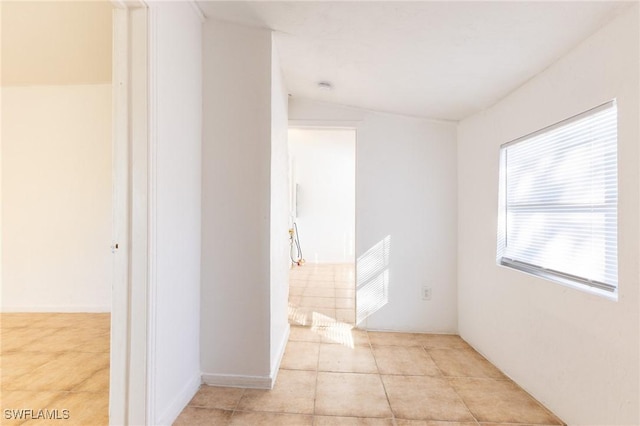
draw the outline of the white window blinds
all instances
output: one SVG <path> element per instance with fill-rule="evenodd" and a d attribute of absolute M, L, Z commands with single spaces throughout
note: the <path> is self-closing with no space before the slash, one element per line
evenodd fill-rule
<path fill-rule="evenodd" d="M 617 113 L 615 100 L 549 127 L 506 144 L 501 147 L 499 224 L 498 235 L 498 263 L 558 281 L 587 285 L 611 292 L 617 291 Z"/>

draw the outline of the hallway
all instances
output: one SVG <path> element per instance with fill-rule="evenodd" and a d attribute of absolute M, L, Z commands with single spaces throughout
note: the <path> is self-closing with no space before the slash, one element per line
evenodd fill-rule
<path fill-rule="evenodd" d="M 561 421 L 510 380 L 457 336 L 369 332 L 326 327 L 320 332 L 313 327 L 292 326 L 291 334 L 276 385 L 272 390 L 202 387 L 178 419 L 176 425 L 302 425 L 459 426 L 510 424 L 562 425 Z"/>
<path fill-rule="evenodd" d="M 332 426 L 339 425 L 400 426 L 461 426 L 510 424 L 563 425 L 561 421 L 479 354 L 458 336 L 409 333 L 367 332 L 353 327 L 355 301 L 354 266 L 325 265 L 306 265 L 291 270 L 289 313 L 291 332 L 276 384 L 272 390 L 225 388 L 202 386 L 174 425 L 296 425 Z"/>

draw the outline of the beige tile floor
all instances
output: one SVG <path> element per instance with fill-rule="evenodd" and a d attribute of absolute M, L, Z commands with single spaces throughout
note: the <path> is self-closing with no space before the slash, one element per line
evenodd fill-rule
<path fill-rule="evenodd" d="M 289 320 L 291 324 L 307 326 L 318 326 L 329 325 L 337 322 L 351 325 L 355 324 L 355 269 L 353 264 L 320 265 L 306 264 L 300 267 L 294 267 L 290 273 L 289 312 Z"/>
<path fill-rule="evenodd" d="M 353 328 L 353 308 L 338 308 L 337 299 L 347 299 L 349 306 L 353 306 L 353 268 L 334 265 L 320 267 L 307 265 L 291 272 L 290 316 L 291 332 L 276 384 L 273 390 L 202 387 L 177 420 L 175 425 L 229 425 L 400 426 L 433 426 L 562 425 L 560 420 L 499 371 L 458 336 L 450 335 L 368 332 Z"/>
<path fill-rule="evenodd" d="M 90 425 L 95 426 L 108 424 L 110 314 L 4 313 L 0 316 L 0 398 L 1 414 L 0 423 L 4 425 Z M 65 416 L 63 410 L 68 410 L 68 420 L 50 420 L 34 419 L 26 421 L 6 418 L 6 409 L 15 410 L 46 410 L 61 417 Z"/>

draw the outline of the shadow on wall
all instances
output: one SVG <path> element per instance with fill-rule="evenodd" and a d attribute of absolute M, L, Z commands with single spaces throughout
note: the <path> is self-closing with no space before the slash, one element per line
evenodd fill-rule
<path fill-rule="evenodd" d="M 391 236 L 388 235 L 373 246 L 357 259 L 357 273 L 356 296 L 357 305 L 356 316 L 356 324 L 359 325 L 369 316 L 380 309 L 388 303 L 389 271 L 389 266 L 391 242 Z"/>

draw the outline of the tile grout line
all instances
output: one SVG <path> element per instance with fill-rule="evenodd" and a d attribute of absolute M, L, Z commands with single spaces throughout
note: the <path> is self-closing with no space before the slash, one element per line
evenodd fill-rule
<path fill-rule="evenodd" d="M 489 380 L 505 380 L 513 383 L 530 397 L 534 399 L 547 413 L 557 418 L 551 411 L 525 391 L 516 383 L 507 377 L 503 379 L 497 379 L 490 377 L 477 377 L 467 374 L 459 376 L 445 376 L 442 369 L 435 361 L 431 355 L 432 350 L 446 349 L 448 351 L 456 351 L 460 349 L 449 347 L 427 346 L 423 343 L 408 346 L 402 343 L 386 344 L 384 343 L 380 346 L 397 347 L 419 347 L 431 359 L 444 382 L 451 388 L 467 410 L 473 420 L 468 421 L 480 426 L 481 424 L 460 394 L 453 386 L 451 382 L 457 379 L 470 380 L 480 379 Z M 316 412 L 317 406 L 319 375 L 321 371 L 319 369 L 320 351 L 324 344 L 332 344 L 340 342 L 323 341 L 323 337 L 318 344 L 318 354 L 315 371 L 316 373 L 313 403 L 313 410 L 311 416 L 312 425 L 318 423 L 320 415 Z M 401 419 L 396 418 L 390 403 L 390 399 L 378 365 L 377 358 L 373 354 L 378 376 L 383 385 L 383 389 L 390 409 L 391 419 L 387 418 L 396 426 Z M 334 298 L 335 302 L 334 306 L 337 315 L 337 293 L 338 289 L 335 286 L 337 283 L 335 275 L 332 284 L 334 285 Z M 373 345 L 369 333 L 365 330 L 361 330 L 366 333 L 367 341 L 367 345 L 373 353 Z M 305 295 L 306 292 L 314 289 L 313 283 L 317 281 L 307 281 L 312 283 L 304 288 Z M 330 328 L 335 324 L 320 324 L 319 326 L 323 328 Z M 364 372 L 360 373 L 352 372 L 348 372 L 348 374 L 369 374 Z M 302 325 L 301 328 L 309 329 L 309 326 Z M 355 324 L 351 324 L 351 329 L 355 329 Z M 328 416 L 336 416 L 333 414 L 324 414 Z M 319 279 L 318 282 L 324 282 Z M 423 376 L 421 373 L 417 376 Z M 291 414 L 282 412 L 282 414 Z"/>
<path fill-rule="evenodd" d="M 394 411 L 391 405 L 390 399 L 383 379 L 380 370 L 371 341 L 369 338 L 369 333 L 365 330 L 369 344 L 369 347 L 373 357 L 376 365 L 377 373 L 379 379 L 383 387 L 391 415 L 392 424 L 396 425 L 397 424 Z"/>
<path fill-rule="evenodd" d="M 335 318 L 336 322 L 341 323 L 339 322 L 344 322 L 343 320 L 339 320 L 338 317 L 338 297 L 337 293 L 338 291 L 337 283 L 337 279 L 335 271 L 334 272 L 334 279 L 333 283 L 334 291 L 335 311 Z"/>
<path fill-rule="evenodd" d="M 316 410 L 316 406 L 318 390 L 319 363 L 320 359 L 320 354 L 322 346 L 321 347 L 322 341 L 322 336 L 317 344 L 318 346 L 318 353 L 316 362 L 316 366 L 315 373 L 316 373 L 314 391 L 313 405 L 312 416 L 312 424 L 315 424 Z"/>
<path fill-rule="evenodd" d="M 234 409 L 230 411 L 232 412 L 231 413 L 230 417 L 233 417 L 236 413 L 238 410 L 238 408 L 242 399 L 246 393 L 247 388 L 241 388 L 242 390 L 240 397 L 235 405 Z"/>
<path fill-rule="evenodd" d="M 476 424 L 480 425 L 479 421 L 474 414 L 470 409 L 467 404 L 462 397 L 457 391 L 454 386 L 450 385 L 449 377 L 445 375 L 441 368 L 431 356 L 426 346 L 422 345 L 422 348 L 425 353 L 432 361 L 441 374 L 443 379 L 446 380 L 448 386 L 453 390 L 456 395 L 466 408 Z"/>

